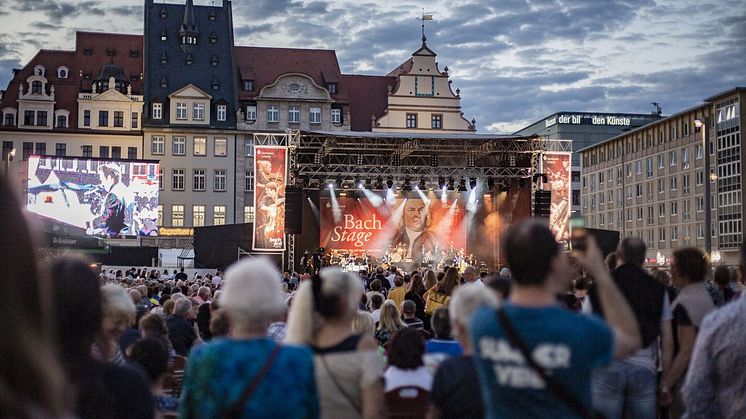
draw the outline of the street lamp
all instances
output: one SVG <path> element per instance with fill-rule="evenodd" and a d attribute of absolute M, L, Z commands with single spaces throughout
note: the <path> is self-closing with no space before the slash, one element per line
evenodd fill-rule
<path fill-rule="evenodd" d="M 701 130 L 702 134 L 702 144 L 704 155 L 704 172 L 706 177 L 705 182 L 705 189 L 704 193 L 705 197 L 705 217 L 704 221 L 705 241 L 705 252 L 709 255 L 712 249 L 711 207 L 711 187 L 712 175 L 710 171 L 709 129 L 710 120 L 710 116 L 704 116 L 700 119 L 695 119 L 695 126 Z"/>
<path fill-rule="evenodd" d="M 7 155 L 6 160 L 6 174 L 10 174 L 9 166 L 11 158 L 11 157 L 15 157 L 16 153 L 16 149 L 14 148 L 12 149 L 11 149 Z"/>

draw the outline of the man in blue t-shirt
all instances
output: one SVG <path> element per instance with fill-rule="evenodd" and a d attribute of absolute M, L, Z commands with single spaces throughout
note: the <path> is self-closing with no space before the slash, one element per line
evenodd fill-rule
<path fill-rule="evenodd" d="M 509 300 L 504 305 L 505 315 L 527 347 L 534 361 L 549 373 L 564 389 L 582 402 L 587 412 L 591 410 L 591 373 L 594 368 L 610 363 L 612 357 L 621 358 L 628 356 L 640 347 L 639 331 L 632 312 L 606 270 L 602 256 L 592 237 L 586 236 L 587 251 L 574 253 L 576 260 L 596 281 L 608 324 L 597 318 L 576 314 L 560 307 L 556 296 L 568 290 L 574 275 L 567 256 L 561 250 L 547 226 L 528 221 L 511 227 L 504 236 L 503 249 L 514 280 Z M 477 312 L 472 320 L 472 339 L 487 418 L 538 417 L 568 418 L 580 416 L 579 411 L 549 389 L 541 376 L 530 367 L 517 347 L 513 346 L 498 321 L 497 313 L 494 309 L 484 308 Z"/>

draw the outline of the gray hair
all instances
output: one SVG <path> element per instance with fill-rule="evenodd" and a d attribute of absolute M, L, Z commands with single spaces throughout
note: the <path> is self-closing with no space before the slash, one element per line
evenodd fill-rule
<path fill-rule="evenodd" d="M 185 317 L 189 312 L 192 308 L 192 303 L 189 299 L 185 298 L 180 298 L 175 301 L 174 310 L 173 314 L 181 317 Z"/>
<path fill-rule="evenodd" d="M 101 287 L 102 309 L 104 316 L 114 317 L 122 315 L 126 316 L 134 322 L 136 310 L 134 302 L 125 289 L 115 284 L 108 284 Z"/>
<path fill-rule="evenodd" d="M 470 320 L 473 314 L 481 307 L 497 307 L 499 303 L 497 297 L 491 292 L 486 291 L 485 288 L 474 284 L 465 284 L 456 289 L 450 301 L 449 310 L 452 325 L 459 324 L 466 328 L 467 332 L 470 332 Z"/>
<path fill-rule="evenodd" d="M 220 294 L 219 306 L 226 310 L 233 325 L 237 328 L 252 331 L 265 330 L 274 321 L 284 314 L 286 307 L 284 301 L 284 296 L 278 286 L 281 277 L 280 273 L 272 263 L 266 259 L 242 260 L 226 270 L 224 292 Z"/>

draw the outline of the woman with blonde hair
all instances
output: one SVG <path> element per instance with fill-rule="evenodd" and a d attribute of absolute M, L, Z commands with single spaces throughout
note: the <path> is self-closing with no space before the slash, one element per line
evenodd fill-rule
<path fill-rule="evenodd" d="M 426 292 L 437 284 L 437 277 L 435 273 L 432 269 L 428 269 L 425 273 L 424 277 L 422 293 L 420 295 L 424 300 L 424 295 Z"/>
<path fill-rule="evenodd" d="M 321 408 L 321 418 L 373 418 L 386 417 L 383 389 L 383 361 L 374 338 L 366 332 L 356 334 L 352 328 L 352 321 L 358 310 L 358 303 L 363 292 L 362 283 L 350 274 L 334 268 L 326 268 L 309 281 L 304 281 L 295 296 L 289 314 L 286 342 L 310 345 L 314 352 L 314 367 Z"/>
<path fill-rule="evenodd" d="M 100 333 L 96 339 L 92 348 L 92 352 L 95 359 L 120 365 L 125 364 L 125 359 L 118 342 L 125 330 L 134 324 L 136 311 L 135 305 L 125 289 L 115 284 L 108 284 L 101 287 L 102 307 L 103 315 Z"/>
<path fill-rule="evenodd" d="M 351 323 L 352 331 L 357 334 L 364 334 L 375 335 L 375 323 L 372 314 L 366 311 L 362 311 L 358 310 L 354 316 Z"/>
<path fill-rule="evenodd" d="M 382 306 L 380 318 L 375 336 L 381 346 L 385 346 L 392 336 L 398 331 L 407 327 L 407 325 L 402 321 L 400 312 L 395 303 L 391 300 L 386 300 Z"/>

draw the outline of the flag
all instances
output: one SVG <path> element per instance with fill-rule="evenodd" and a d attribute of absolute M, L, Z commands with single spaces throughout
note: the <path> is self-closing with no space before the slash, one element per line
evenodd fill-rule
<path fill-rule="evenodd" d="M 425 20 L 433 20 L 433 15 L 431 14 L 424 15 L 423 13 L 422 18 L 423 22 Z"/>

